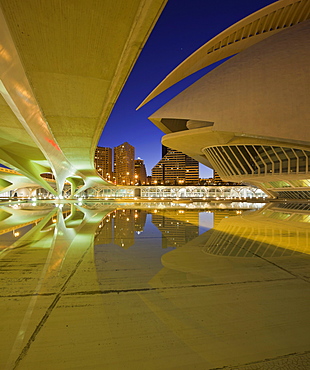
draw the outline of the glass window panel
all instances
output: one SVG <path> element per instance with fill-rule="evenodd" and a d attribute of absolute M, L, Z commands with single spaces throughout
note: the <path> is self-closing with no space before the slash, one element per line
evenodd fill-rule
<path fill-rule="evenodd" d="M 270 185 L 275 188 L 291 187 L 291 185 L 285 181 L 272 181 L 271 183 L 270 181 Z"/>
<path fill-rule="evenodd" d="M 222 155 L 225 160 L 226 160 L 227 164 L 232 172 L 234 172 L 231 174 L 235 174 L 237 175 L 239 174 L 230 157 L 226 152 L 226 146 L 224 150 L 224 147 L 220 147 L 217 149 L 220 149 Z"/>
<path fill-rule="evenodd" d="M 303 179 L 301 180 L 290 180 L 290 183 L 295 187 L 306 187 L 310 186 L 310 179 Z"/>
<path fill-rule="evenodd" d="M 230 147 L 225 147 L 226 151 L 234 163 L 235 166 L 241 174 L 245 174 L 247 173 L 244 166 L 244 161 L 241 157 L 240 153 L 235 145 Z M 240 163 L 241 161 L 241 165 Z"/>

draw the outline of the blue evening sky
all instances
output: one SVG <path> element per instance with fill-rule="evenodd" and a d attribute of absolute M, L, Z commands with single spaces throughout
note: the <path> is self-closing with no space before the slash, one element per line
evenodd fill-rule
<path fill-rule="evenodd" d="M 149 121 L 148 117 L 165 103 L 214 67 L 208 67 L 187 78 L 160 95 L 136 112 L 136 108 L 144 99 L 172 70 L 197 49 L 223 30 L 250 14 L 274 2 L 273 0 L 169 0 L 151 34 L 134 67 L 106 125 L 98 144 L 100 146 L 115 147 L 127 141 L 136 148 L 136 157 L 144 159 L 148 175 L 151 175 L 151 169 L 161 158 L 161 138 L 163 134 L 158 128 Z M 212 171 L 201 164 L 200 169 L 200 177 L 212 177 Z"/>

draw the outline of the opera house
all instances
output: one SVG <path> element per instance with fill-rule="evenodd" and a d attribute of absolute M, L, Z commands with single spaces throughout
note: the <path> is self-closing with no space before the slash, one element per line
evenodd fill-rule
<path fill-rule="evenodd" d="M 142 105 L 183 78 L 211 64 L 227 58 L 225 62 L 207 74 L 167 103 L 151 116 L 150 120 L 166 134 L 161 141 L 164 145 L 181 151 L 210 167 L 214 168 L 225 181 L 242 182 L 259 187 L 273 198 L 310 199 L 310 167 L 309 90 L 310 84 L 309 55 L 310 23 L 309 16 L 310 2 L 306 0 L 280 0 L 241 20 L 209 41 L 189 57 L 165 78 L 145 100 Z"/>

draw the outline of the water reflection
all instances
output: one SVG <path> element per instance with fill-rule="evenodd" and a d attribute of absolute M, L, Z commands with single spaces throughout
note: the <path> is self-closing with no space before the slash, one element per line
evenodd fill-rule
<path fill-rule="evenodd" d="M 274 204 L 270 204 L 259 211 L 258 211 L 235 217 L 223 219 L 214 229 L 207 242 L 203 252 L 214 255 L 241 257 L 254 257 L 258 255 L 262 257 L 279 257 L 290 256 L 299 253 L 309 253 L 309 230 L 310 216 L 307 209 L 303 210 L 297 209 L 284 209 Z"/>
<path fill-rule="evenodd" d="M 240 204 L 198 203 L 192 204 L 158 203 L 124 204 L 107 202 L 78 204 L 8 204 L 0 207 L 1 313 L 3 311 L 0 367 L 9 369 L 18 367 L 39 368 L 39 364 L 49 352 L 50 364 L 45 368 L 61 368 L 64 360 L 72 368 L 80 367 L 79 354 L 93 353 L 95 363 L 85 361 L 82 365 L 87 368 L 138 368 L 142 360 L 149 368 L 178 368 L 186 362 L 188 367 L 200 363 L 203 369 L 259 360 L 254 342 L 258 340 L 261 345 L 268 342 L 269 329 L 254 327 L 242 321 L 244 313 L 236 300 L 240 298 L 245 306 L 255 297 L 258 303 L 263 296 L 269 297 L 273 294 L 279 294 L 279 301 L 275 300 L 263 304 L 266 315 L 286 304 L 286 293 L 294 299 L 296 311 L 307 324 L 308 301 L 303 284 L 309 283 L 310 221 L 310 208 L 308 204 Z M 300 351 L 307 335 L 303 326 L 297 325 L 292 329 L 291 308 L 280 316 L 273 317 L 277 340 L 277 352 L 262 350 L 262 358 L 275 357 L 285 348 L 290 348 L 290 353 Z M 298 341 L 288 340 L 282 345 L 281 335 L 293 329 Z M 283 287 L 291 283 L 289 291 L 279 289 L 273 293 L 267 289 L 278 283 Z M 242 348 L 248 339 L 245 353 L 233 346 L 234 341 Z M 243 312 L 240 317 L 233 309 L 232 302 Z M 248 312 L 249 320 L 255 320 L 255 310 Z M 253 332 L 253 336 L 245 336 L 244 326 Z M 239 322 L 238 327 L 229 318 L 229 314 Z M 257 298 L 251 287 L 257 283 Z M 101 349 L 92 347 L 94 340 Z M 227 338 L 220 335 L 221 330 L 227 334 Z M 208 350 L 201 344 L 205 341 L 208 345 Z M 219 307 L 217 302 L 222 302 L 223 307 Z M 231 286 L 235 289 L 232 297 Z"/>
<path fill-rule="evenodd" d="M 214 262 L 214 257 L 229 258 L 251 258 L 255 257 L 266 258 L 290 257 L 301 253 L 309 254 L 310 225 L 309 204 L 269 204 L 255 210 L 247 210 L 250 205 L 239 203 L 237 209 L 223 208 L 223 204 L 217 204 L 217 209 L 209 210 L 196 205 L 191 209 L 183 209 L 182 205 L 166 204 L 166 209 L 156 203 L 149 203 L 142 206 L 124 204 L 116 209 L 114 203 L 86 204 L 82 206 L 74 204 L 62 204 L 58 205 L 41 203 L 35 206 L 28 204 L 2 206 L 0 210 L 0 231 L 1 259 L 11 252 L 21 248 L 38 248 L 44 250 L 48 277 L 53 273 L 57 275 L 64 265 L 69 254 L 76 254 L 75 248 L 79 251 L 94 247 L 94 261 L 98 257 L 103 246 L 117 246 L 126 250 L 148 239 L 148 234 L 143 233 L 146 226 L 151 236 L 150 224 L 157 228 L 156 241 L 157 245 L 164 249 L 168 248 L 170 253 L 160 252 L 162 265 L 177 270 L 187 270 L 185 265 L 193 264 L 193 274 L 197 268 L 196 259 L 199 260 L 200 270 L 204 271 L 204 276 L 209 270 L 209 264 Z M 210 230 L 201 233 L 200 224 L 207 213 L 211 217 Z M 99 263 L 95 263 L 97 271 Z M 172 253 L 173 248 L 179 249 Z M 55 286 L 60 283 L 57 279 Z"/>
<path fill-rule="evenodd" d="M 112 243 L 121 247 L 127 249 L 132 246 L 135 242 L 135 233 L 139 233 L 143 232 L 146 219 L 147 212 L 143 210 L 133 209 L 116 209 L 105 217 L 100 224 L 98 229 L 95 234 L 95 238 L 96 244 L 108 244 Z"/>
<path fill-rule="evenodd" d="M 162 264 L 166 270 L 165 275 L 170 275 L 172 281 L 179 281 L 185 284 L 194 281 L 201 283 L 205 281 L 220 283 L 229 275 L 231 283 L 238 282 L 244 279 L 253 279 L 258 277 L 257 270 L 263 263 L 276 264 L 279 268 L 285 270 L 287 264 L 296 263 L 296 270 L 308 276 L 308 258 L 302 268 L 300 265 L 301 255 L 310 255 L 310 205 L 285 204 L 283 209 L 283 204 L 269 204 L 259 210 L 242 213 L 239 209 L 235 213 L 230 210 L 218 212 L 214 211 L 214 224 L 213 228 L 180 248 L 167 254 L 162 257 Z M 265 270 L 261 273 L 266 278 L 272 278 L 272 274 Z M 291 272 L 295 277 L 294 267 L 290 266 Z M 181 277 L 182 273 L 187 275 Z M 158 278 L 155 284 L 159 283 Z M 166 279 L 164 284 L 168 284 Z"/>

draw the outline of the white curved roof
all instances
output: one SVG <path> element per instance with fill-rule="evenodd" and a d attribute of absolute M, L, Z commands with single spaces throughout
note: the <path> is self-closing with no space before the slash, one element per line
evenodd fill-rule
<path fill-rule="evenodd" d="M 203 77 L 161 108 L 149 118 L 168 134 L 169 130 L 163 126 L 166 118 L 214 122 L 213 126 L 209 126 L 204 130 L 216 132 L 231 132 L 254 137 L 276 137 L 285 140 L 293 140 L 305 143 L 310 141 L 310 113 L 309 104 L 310 70 L 309 64 L 310 56 L 309 40 L 310 36 L 310 20 L 309 20 L 281 32 L 243 51 Z M 184 133 L 194 130 L 184 131 Z"/>
<path fill-rule="evenodd" d="M 201 69 L 225 58 L 234 55 L 259 42 L 285 29 L 293 26 L 308 19 L 310 15 L 310 0 L 280 0 L 252 14 L 231 26 L 205 44 L 190 56 L 171 72 L 147 97 L 140 105 L 138 109 L 156 96 L 181 80 Z"/>

